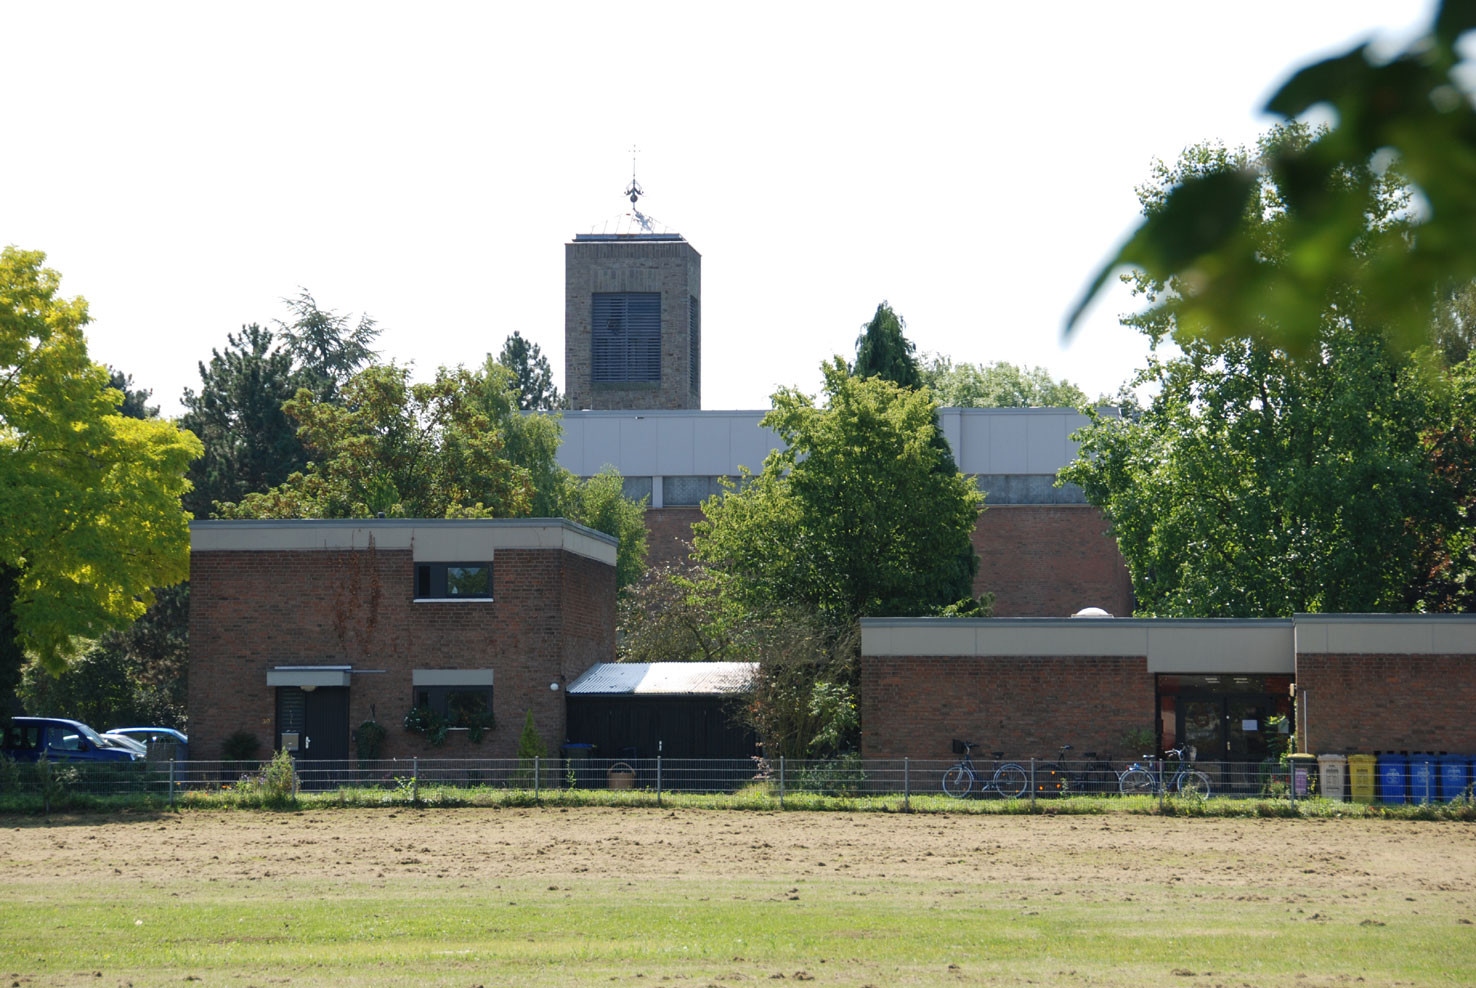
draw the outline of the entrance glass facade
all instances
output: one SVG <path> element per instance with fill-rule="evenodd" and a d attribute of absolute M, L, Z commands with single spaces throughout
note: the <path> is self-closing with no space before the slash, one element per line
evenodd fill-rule
<path fill-rule="evenodd" d="M 1254 787 L 1260 785 L 1264 761 L 1278 759 L 1291 738 L 1292 726 L 1291 675 L 1180 675 L 1160 674 L 1155 678 L 1162 746 L 1165 750 L 1187 744 L 1196 747 L 1199 766 L 1223 787 Z"/>

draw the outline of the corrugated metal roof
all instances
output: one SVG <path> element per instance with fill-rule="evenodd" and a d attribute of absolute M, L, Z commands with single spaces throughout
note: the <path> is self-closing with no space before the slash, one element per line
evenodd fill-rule
<path fill-rule="evenodd" d="M 744 662 L 667 662 L 663 663 L 598 663 L 582 674 L 568 687 L 567 692 L 574 695 L 696 695 L 727 694 L 741 692 L 749 687 L 759 664 Z"/>

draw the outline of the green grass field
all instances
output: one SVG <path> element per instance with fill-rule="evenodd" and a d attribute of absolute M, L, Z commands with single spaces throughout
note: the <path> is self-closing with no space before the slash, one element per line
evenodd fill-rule
<path fill-rule="evenodd" d="M 547 807 L 498 809 L 233 811 L 49 819 L 3 817 L 9 851 L 0 862 L 0 972 L 5 984 L 32 985 L 722 985 L 801 980 L 823 985 L 1410 985 L 1476 984 L 1476 845 L 1471 824 L 1456 822 L 810 813 Z"/>

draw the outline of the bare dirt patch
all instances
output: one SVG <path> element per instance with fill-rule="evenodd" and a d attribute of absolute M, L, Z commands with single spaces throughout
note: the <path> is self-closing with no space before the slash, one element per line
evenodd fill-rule
<path fill-rule="evenodd" d="M 986 873 L 996 882 L 1066 882 L 1079 889 L 1100 889 L 1106 899 L 1146 883 L 1254 889 L 1284 887 L 1303 893 L 1344 895 L 1393 890 L 1444 895 L 1476 914 L 1476 828 L 1468 824 L 1412 821 L 1185 819 L 1127 816 L 1005 816 L 666 810 L 639 808 L 479 808 L 475 809 L 317 810 L 302 812 L 195 812 L 147 818 L 5 819 L 0 878 L 10 888 L 59 879 L 109 884 L 310 879 L 329 875 L 336 881 L 370 881 L 407 875 L 461 881 L 540 876 L 559 881 L 599 878 L 797 879 L 818 874 L 868 880 L 943 882 Z"/>

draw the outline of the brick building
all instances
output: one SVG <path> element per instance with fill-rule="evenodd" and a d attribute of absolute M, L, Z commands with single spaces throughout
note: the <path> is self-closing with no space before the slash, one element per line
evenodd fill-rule
<path fill-rule="evenodd" d="M 332 521 L 206 521 L 192 523 L 189 700 L 192 748 L 205 758 L 218 757 L 223 739 L 242 729 L 257 735 L 266 750 L 284 747 L 302 757 L 334 760 L 352 757 L 351 739 L 356 726 L 372 718 L 389 730 L 383 757 L 415 755 L 513 757 L 529 709 L 551 753 L 565 740 L 564 687 L 592 665 L 614 656 L 615 539 L 563 520 L 380 520 Z M 494 722 L 479 745 L 455 730 L 439 749 L 402 727 L 406 712 L 420 703 L 448 716 L 490 712 Z"/>
<path fill-rule="evenodd" d="M 764 411 L 701 409 L 701 256 L 683 237 L 634 208 L 642 190 L 632 179 L 630 210 L 565 245 L 565 387 L 572 410 L 563 414 L 559 464 L 585 478 L 612 466 L 624 476 L 627 496 L 648 499 L 649 562 L 654 565 L 684 562 L 701 501 L 721 490 L 721 477 L 736 478 L 744 466 L 756 474 L 780 437 L 760 426 Z M 1055 474 L 1076 456 L 1070 434 L 1087 423 L 1084 416 L 1067 408 L 971 409 L 940 409 L 939 421 L 961 471 L 976 478 L 990 509 L 981 515 L 972 540 L 981 558 L 974 593 L 995 593 L 995 613 L 1005 616 L 1067 616 L 1088 605 L 1125 615 L 1133 609 L 1128 573 L 1101 515 L 1075 486 L 1055 487 Z"/>
<path fill-rule="evenodd" d="M 1132 729 L 1154 731 L 1161 750 L 1183 743 L 1195 745 L 1204 768 L 1260 762 L 1276 733 L 1297 732 L 1299 748 L 1313 752 L 1476 751 L 1476 615 L 1299 615 L 1290 619 L 1009 619 L 880 618 L 863 620 L 861 699 L 864 756 L 947 758 L 952 738 L 971 740 L 1015 759 L 1053 757 L 1061 743 L 1123 759 L 1151 753 L 1123 750 L 1122 737 Z"/>
<path fill-rule="evenodd" d="M 1059 408 L 943 408 L 938 419 L 962 473 L 972 476 L 986 495 L 986 509 L 976 524 L 972 542 L 981 559 L 974 590 L 996 594 L 995 613 L 1001 616 L 1066 616 L 1091 605 L 1121 616 L 1133 612 L 1129 575 L 1101 514 L 1075 485 L 1055 486 L 1055 474 L 1075 457 L 1077 444 L 1069 437 L 1087 421 L 1077 410 Z M 767 454 L 781 443 L 777 434 L 760 426 L 764 411 L 593 411 L 564 412 L 558 462 L 576 475 L 591 476 L 612 465 L 623 474 L 627 496 L 648 499 L 646 518 L 652 566 L 684 560 L 701 501 L 722 490 L 722 477 L 736 478 L 744 467 L 758 473 Z"/>

